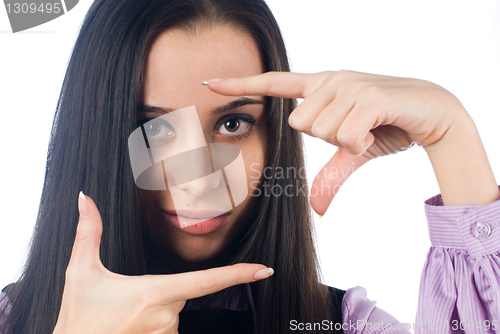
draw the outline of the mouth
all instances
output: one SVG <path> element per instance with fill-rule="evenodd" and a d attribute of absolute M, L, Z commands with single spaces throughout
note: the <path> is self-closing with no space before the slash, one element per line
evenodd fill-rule
<path fill-rule="evenodd" d="M 184 217 L 190 219 L 211 219 L 211 218 L 219 216 L 229 212 L 221 210 L 205 209 L 200 210 L 184 209 L 178 209 L 176 210 L 162 210 L 166 213 L 172 215 L 176 215 L 180 217 Z"/>
<path fill-rule="evenodd" d="M 180 210 L 162 210 L 167 221 L 175 227 L 186 233 L 200 235 L 214 232 L 220 229 L 227 222 L 230 212 L 221 212 L 221 210 Z"/>

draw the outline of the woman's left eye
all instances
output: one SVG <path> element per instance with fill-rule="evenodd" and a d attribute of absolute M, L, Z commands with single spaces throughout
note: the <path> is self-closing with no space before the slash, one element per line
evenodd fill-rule
<path fill-rule="evenodd" d="M 219 133 L 225 135 L 241 135 L 247 133 L 250 127 L 255 123 L 255 119 L 251 116 L 246 114 L 242 114 L 240 115 L 232 115 L 226 118 L 219 123 L 220 124 L 217 128 Z"/>

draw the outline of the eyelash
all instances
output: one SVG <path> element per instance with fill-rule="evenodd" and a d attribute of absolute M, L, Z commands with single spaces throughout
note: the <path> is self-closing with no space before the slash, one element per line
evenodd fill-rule
<path fill-rule="evenodd" d="M 237 113 L 239 114 L 230 114 L 225 116 L 218 121 L 214 129 L 220 128 L 224 123 L 228 121 L 233 120 L 243 121 L 250 124 L 249 129 L 245 132 L 240 134 L 234 135 L 222 134 L 227 138 L 231 140 L 235 139 L 238 140 L 242 140 L 248 137 L 254 133 L 256 120 L 251 116 L 247 114 Z M 154 118 L 144 118 L 137 121 L 137 127 L 141 126 Z"/>
<path fill-rule="evenodd" d="M 238 140 L 243 140 L 243 139 L 248 137 L 254 133 L 256 120 L 251 116 L 247 114 L 243 114 L 239 113 L 240 114 L 233 114 L 227 115 L 220 119 L 215 128 L 218 129 L 228 121 L 233 120 L 243 121 L 249 124 L 249 129 L 245 132 L 240 134 L 234 135 L 232 135 L 224 134 L 224 136 L 230 139 L 236 138 Z"/>

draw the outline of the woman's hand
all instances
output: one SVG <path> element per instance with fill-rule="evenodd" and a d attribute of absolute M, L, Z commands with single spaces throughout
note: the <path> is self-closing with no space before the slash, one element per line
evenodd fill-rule
<path fill-rule="evenodd" d="M 272 270 L 260 264 L 240 264 L 201 271 L 168 275 L 125 276 L 110 272 L 102 264 L 99 257 L 99 250 L 102 227 L 101 217 L 95 204 L 90 198 L 79 199 L 80 217 L 75 240 L 67 271 L 60 313 L 53 333 L 62 333 L 66 334 L 87 333 L 95 334 L 102 333 L 177 333 L 179 321 L 178 315 L 187 300 L 216 292 L 234 285 L 252 282 L 272 275 Z"/>
<path fill-rule="evenodd" d="M 291 127 L 315 137 L 320 138 L 340 148 L 316 177 L 312 186 L 321 190 L 311 195 L 311 205 L 318 214 L 324 214 L 335 194 L 346 179 L 359 167 L 374 158 L 406 150 L 415 144 L 425 148 L 433 162 L 433 154 L 442 153 L 453 144 L 460 144 L 457 139 L 460 131 L 469 143 L 479 138 L 472 120 L 458 99 L 448 91 L 437 85 L 423 80 L 385 76 L 349 71 L 327 71 L 313 74 L 305 74 L 285 72 L 270 72 L 245 78 L 217 79 L 208 80 L 208 87 L 214 92 L 225 95 L 256 95 L 275 96 L 287 98 L 304 98 L 303 102 L 292 112 L 288 120 Z M 444 201 L 453 202 L 469 200 L 464 197 L 458 198 L 453 188 L 454 176 L 459 176 L 459 171 L 453 172 L 449 164 L 454 155 L 446 158 L 446 163 L 433 164 L 441 189 Z M 495 182 L 490 179 L 479 180 L 488 184 L 488 199 L 498 199 L 498 189 Z M 475 174 L 484 170 L 492 176 L 490 167 L 484 164 L 484 156 L 478 157 L 479 161 Z M 484 152 L 483 147 L 476 145 L 470 148 Z M 325 194 L 322 189 L 332 189 Z M 480 185 L 478 192 L 486 188 Z M 444 141 L 448 145 L 443 149 Z M 461 195 L 465 187 L 457 187 L 462 190 Z"/>

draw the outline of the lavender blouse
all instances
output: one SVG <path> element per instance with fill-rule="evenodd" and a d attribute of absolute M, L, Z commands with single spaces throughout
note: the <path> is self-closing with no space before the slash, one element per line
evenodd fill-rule
<path fill-rule="evenodd" d="M 439 194 L 424 202 L 431 243 L 431 247 L 425 263 L 421 278 L 418 307 L 415 324 L 402 324 L 389 314 L 375 306 L 375 302 L 369 300 L 365 289 L 359 286 L 348 289 L 342 301 L 342 325 L 345 334 L 409 334 L 411 329 L 416 334 L 452 334 L 462 333 L 473 334 L 500 333 L 500 200 L 484 205 L 443 206 L 441 195 Z M 0 293 L 0 307 L 10 307 L 6 293 Z M 253 308 L 253 302 L 250 296 L 249 307 Z M 245 294 L 247 299 L 251 294 Z M 3 322 L 0 318 L 0 328 Z"/>

